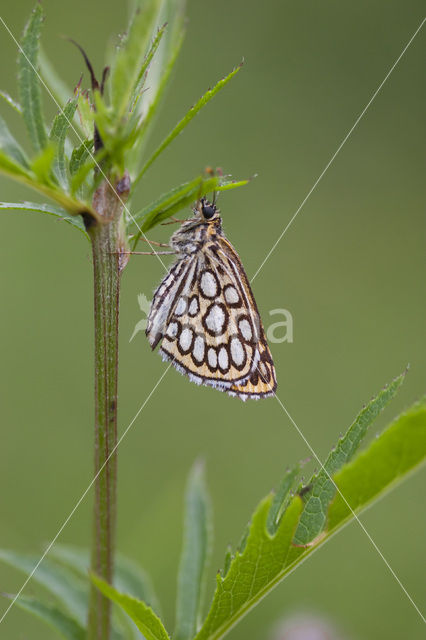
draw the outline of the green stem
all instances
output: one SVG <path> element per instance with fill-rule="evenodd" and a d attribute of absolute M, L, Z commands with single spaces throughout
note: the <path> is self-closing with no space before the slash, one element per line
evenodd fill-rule
<path fill-rule="evenodd" d="M 88 229 L 92 244 L 94 275 L 95 362 L 95 484 L 93 534 L 91 561 L 91 570 L 108 582 L 112 583 L 114 564 L 114 551 L 116 519 L 117 455 L 116 449 L 117 439 L 117 390 L 118 368 L 118 340 L 120 273 L 120 257 L 118 253 L 122 248 L 121 231 L 123 203 L 109 185 L 105 181 L 98 189 L 94 197 L 93 206 L 103 221 L 95 223 Z M 108 640 L 110 636 L 110 602 L 92 585 L 89 605 L 88 640 Z"/>

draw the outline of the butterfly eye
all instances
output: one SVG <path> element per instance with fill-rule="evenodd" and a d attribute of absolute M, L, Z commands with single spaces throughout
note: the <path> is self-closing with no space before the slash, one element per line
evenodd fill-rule
<path fill-rule="evenodd" d="M 202 213 L 205 219 L 211 219 L 214 215 L 216 212 L 216 207 L 217 206 L 202 202 Z"/>

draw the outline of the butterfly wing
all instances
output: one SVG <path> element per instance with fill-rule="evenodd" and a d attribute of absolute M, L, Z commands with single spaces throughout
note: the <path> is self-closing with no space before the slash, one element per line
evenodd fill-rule
<path fill-rule="evenodd" d="M 160 352 L 166 359 L 171 359 L 176 368 L 187 375 L 195 382 L 223 388 L 235 382 L 243 382 L 250 376 L 256 351 L 256 343 L 254 327 L 250 322 L 247 313 L 237 317 L 237 304 L 241 299 L 235 288 L 218 276 L 215 264 L 203 250 L 197 256 L 193 282 L 187 287 L 182 288 L 177 294 L 175 304 L 169 315 Z M 230 329 L 239 322 L 244 333 Z"/>
<path fill-rule="evenodd" d="M 173 283 L 166 277 L 154 296 L 153 315 L 158 317 L 157 325 L 162 323 L 162 330 L 156 332 L 153 346 L 159 342 L 159 334 L 163 336 L 160 352 L 165 359 L 169 359 L 179 371 L 189 376 L 191 380 L 199 384 L 209 385 L 242 397 L 265 397 L 265 388 L 259 389 L 260 381 L 253 384 L 256 374 L 256 366 L 268 367 L 272 377 L 273 365 L 255 302 L 246 275 L 236 252 L 224 237 L 215 237 L 214 241 L 206 242 L 187 265 L 185 270 L 178 273 Z"/>
<path fill-rule="evenodd" d="M 234 384 L 227 390 L 228 394 L 232 396 L 237 396 L 244 400 L 249 398 L 256 399 L 265 398 L 274 396 L 277 386 L 275 370 L 271 355 L 264 334 L 260 337 L 259 348 L 260 357 L 249 378 L 244 383 Z"/>
<path fill-rule="evenodd" d="M 242 294 L 245 298 L 247 306 L 252 312 L 254 321 L 257 322 L 258 332 L 257 352 L 249 378 L 242 382 L 232 384 L 227 391 L 232 396 L 236 395 L 244 400 L 251 398 L 256 399 L 274 396 L 277 386 L 275 368 L 256 303 L 247 276 L 237 253 L 233 247 L 226 238 L 222 238 L 217 257 L 222 261 L 222 265 L 228 265 L 227 274 L 231 270 L 240 286 Z"/>
<path fill-rule="evenodd" d="M 169 271 L 155 291 L 147 321 L 146 334 L 153 350 L 163 337 L 166 330 L 169 318 L 175 306 L 180 292 L 187 289 L 192 283 L 196 263 L 196 259 L 191 256 L 186 256 L 175 263 Z"/>

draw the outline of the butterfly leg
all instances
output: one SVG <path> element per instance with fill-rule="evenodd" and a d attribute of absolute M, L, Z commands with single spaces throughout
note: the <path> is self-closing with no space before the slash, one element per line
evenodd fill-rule
<path fill-rule="evenodd" d="M 171 246 L 167 243 L 163 243 L 150 240 L 146 239 L 148 238 L 142 238 L 142 237 L 138 239 L 145 242 L 147 242 L 151 245 L 153 245 L 161 247 L 168 247 Z"/>
<path fill-rule="evenodd" d="M 156 251 L 146 252 L 123 251 L 119 252 L 111 252 L 112 254 L 121 255 L 175 255 L 175 251 Z"/>
<path fill-rule="evenodd" d="M 160 223 L 162 226 L 166 226 L 168 225 L 177 223 L 181 223 L 185 222 L 185 220 L 181 220 L 174 217 L 171 217 L 170 221 L 166 222 Z"/>

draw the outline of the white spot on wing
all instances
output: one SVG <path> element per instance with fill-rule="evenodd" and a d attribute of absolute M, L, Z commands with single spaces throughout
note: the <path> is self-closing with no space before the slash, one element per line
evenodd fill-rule
<path fill-rule="evenodd" d="M 209 330 L 216 335 L 220 335 L 224 332 L 225 316 L 224 310 L 220 306 L 215 304 L 210 309 L 205 319 L 206 325 Z"/>
<path fill-rule="evenodd" d="M 209 348 L 207 356 L 208 358 L 208 362 L 211 368 L 214 369 L 217 367 L 217 356 L 216 352 L 214 348 Z"/>
<path fill-rule="evenodd" d="M 187 304 L 186 300 L 184 297 L 180 297 L 175 309 L 175 312 L 174 312 L 176 316 L 180 316 L 184 314 L 186 310 Z"/>
<path fill-rule="evenodd" d="M 210 298 L 217 296 L 218 290 L 216 280 L 213 274 L 208 271 L 204 271 L 201 277 L 200 284 L 201 291 L 204 296 Z"/>
<path fill-rule="evenodd" d="M 231 352 L 231 356 L 232 360 L 237 366 L 241 366 L 244 361 L 244 348 L 241 342 L 237 337 L 233 337 L 231 341 L 231 346 L 230 344 Z"/>
<path fill-rule="evenodd" d="M 193 356 L 195 360 L 201 363 L 204 359 L 205 345 L 203 337 L 199 336 L 198 335 L 195 339 L 193 349 Z"/>
<path fill-rule="evenodd" d="M 189 306 L 189 313 L 191 316 L 195 316 L 198 313 L 199 309 L 199 305 L 198 300 L 197 298 L 193 298 Z"/>
<path fill-rule="evenodd" d="M 170 337 L 171 338 L 175 338 L 177 334 L 179 325 L 178 324 L 177 322 L 171 322 L 168 326 L 167 328 L 166 335 Z"/>
<path fill-rule="evenodd" d="M 219 367 L 223 370 L 227 370 L 229 366 L 229 360 L 227 350 L 223 347 L 222 347 L 219 352 L 218 359 Z"/>
<path fill-rule="evenodd" d="M 259 371 L 265 380 L 267 380 L 269 377 L 269 371 L 265 363 L 264 362 L 260 362 L 258 367 Z"/>
<path fill-rule="evenodd" d="M 239 295 L 235 287 L 231 285 L 230 285 L 226 287 L 225 292 L 224 291 L 225 295 L 226 302 L 230 304 L 234 304 L 239 302 Z"/>
<path fill-rule="evenodd" d="M 188 351 L 192 342 L 193 333 L 191 329 L 186 327 L 182 330 L 179 340 L 179 342 L 180 346 L 183 351 Z"/>
<path fill-rule="evenodd" d="M 244 318 L 239 321 L 239 328 L 244 339 L 248 341 L 252 340 L 252 331 L 251 326 L 249 322 L 246 318 Z"/>

